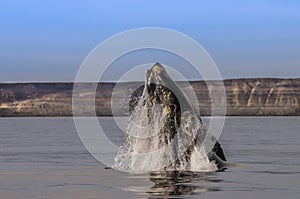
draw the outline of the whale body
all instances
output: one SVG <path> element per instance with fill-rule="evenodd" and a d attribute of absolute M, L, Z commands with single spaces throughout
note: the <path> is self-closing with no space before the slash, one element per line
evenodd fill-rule
<path fill-rule="evenodd" d="M 204 168 L 208 168 L 218 170 L 224 170 L 226 166 L 226 159 L 222 148 L 219 142 L 212 136 L 209 140 L 215 145 L 209 152 L 204 151 L 202 145 L 207 135 L 203 121 L 196 112 L 183 91 L 179 87 L 171 78 L 165 69 L 161 64 L 156 63 L 150 70 L 146 71 L 145 80 L 145 84 L 134 91 L 130 98 L 129 102 L 130 124 L 128 128 L 130 132 L 127 138 L 127 142 L 117 157 L 119 167 L 126 165 L 127 169 L 133 168 L 155 170 L 200 170 Z M 133 156 L 131 152 L 138 153 L 143 153 L 144 155 L 140 157 Z M 147 136 L 140 136 L 145 134 L 145 131 Z M 135 132 L 135 135 L 130 133 Z"/>

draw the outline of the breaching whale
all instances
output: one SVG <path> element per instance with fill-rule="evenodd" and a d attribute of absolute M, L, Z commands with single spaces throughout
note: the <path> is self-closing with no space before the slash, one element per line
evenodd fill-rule
<path fill-rule="evenodd" d="M 206 166 L 215 166 L 216 170 L 224 170 L 226 166 L 226 159 L 222 148 L 219 142 L 212 136 L 208 139 L 213 143 L 214 147 L 208 152 L 203 151 L 204 147 L 202 145 L 207 135 L 202 119 L 196 113 L 185 94 L 171 78 L 164 67 L 157 62 L 150 70 L 146 71 L 145 80 L 145 84 L 134 91 L 129 100 L 129 107 L 130 119 L 128 128 L 130 132 L 127 138 L 126 144 L 122 147 L 117 158 L 117 167 L 123 167 L 123 169 L 150 170 L 200 170 Z M 142 153 L 143 156 L 135 156 L 134 153 Z"/>

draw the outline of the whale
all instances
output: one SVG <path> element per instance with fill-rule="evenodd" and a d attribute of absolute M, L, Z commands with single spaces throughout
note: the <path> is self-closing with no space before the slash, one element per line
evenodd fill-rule
<path fill-rule="evenodd" d="M 147 138 L 143 145 L 148 147 L 148 151 L 161 149 L 165 146 L 171 146 L 168 151 L 164 156 L 171 161 L 164 166 L 163 170 L 191 170 L 193 166 L 191 162 L 193 161 L 195 154 L 195 150 L 200 149 L 207 132 L 202 127 L 204 123 L 199 114 L 197 114 L 194 107 L 189 101 L 187 96 L 173 80 L 164 67 L 159 63 L 155 63 L 150 69 L 146 71 L 144 85 L 136 89 L 132 94 L 129 100 L 129 114 L 132 115 L 137 114 L 139 118 L 141 116 L 140 112 L 144 110 L 150 130 L 154 129 L 155 124 L 159 123 L 160 128 L 151 138 Z M 226 158 L 220 143 L 216 138 L 212 136 L 211 139 L 214 144 L 212 149 L 204 154 L 210 163 L 215 165 L 217 171 L 224 171 L 226 168 Z M 136 140 L 132 142 L 130 143 L 136 143 Z M 134 120 L 134 116 L 130 119 Z M 142 152 L 148 152 L 146 150 Z"/>

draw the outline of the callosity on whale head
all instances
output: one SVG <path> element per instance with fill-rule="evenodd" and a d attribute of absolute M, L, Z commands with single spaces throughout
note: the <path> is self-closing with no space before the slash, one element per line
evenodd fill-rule
<path fill-rule="evenodd" d="M 152 97 L 150 100 L 157 101 L 162 103 L 171 102 L 175 102 L 180 104 L 180 107 L 182 112 L 187 111 L 195 112 L 193 107 L 188 100 L 186 95 L 172 79 L 169 75 L 166 70 L 161 64 L 157 63 L 151 68 L 151 69 L 146 71 L 146 75 L 145 82 L 146 90 L 149 96 Z M 160 100 L 160 99 L 164 99 L 165 100 Z"/>

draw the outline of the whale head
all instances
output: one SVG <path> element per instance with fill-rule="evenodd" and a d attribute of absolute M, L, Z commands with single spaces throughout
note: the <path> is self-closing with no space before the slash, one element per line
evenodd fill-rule
<path fill-rule="evenodd" d="M 168 74 L 165 69 L 161 64 L 157 63 L 149 70 L 147 70 L 146 74 L 145 83 L 146 89 L 150 98 L 152 102 L 157 103 L 161 103 L 167 100 L 170 101 L 174 102 L 174 101 L 176 97 L 174 93 L 172 91 L 172 87 L 169 86 L 175 84 Z"/>

